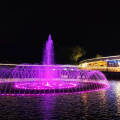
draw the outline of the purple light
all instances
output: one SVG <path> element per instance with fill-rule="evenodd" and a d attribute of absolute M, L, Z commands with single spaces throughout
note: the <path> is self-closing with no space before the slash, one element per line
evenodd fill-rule
<path fill-rule="evenodd" d="M 59 84 L 59 82 L 54 84 L 55 83 L 51 84 L 48 83 L 44 84 L 43 84 L 39 82 L 35 84 L 29 83 L 25 83 L 17 85 L 15 85 L 16 88 L 27 89 L 35 89 L 39 90 L 46 89 L 61 89 L 65 88 L 63 89 L 68 88 L 72 88 L 76 86 L 78 84 L 72 83 L 68 83 L 64 84 L 64 82 Z"/>
<path fill-rule="evenodd" d="M 51 35 L 49 35 L 48 40 L 45 47 L 43 57 L 43 64 L 41 65 L 22 64 L 15 67 L 14 68 L 4 67 L 0 69 L 0 95 L 23 95 L 21 96 L 28 95 L 39 95 L 52 94 L 50 95 L 59 94 L 78 93 L 82 93 L 96 91 L 108 88 L 109 84 L 104 74 L 99 71 L 95 71 L 81 70 L 76 67 L 77 66 L 69 65 L 55 65 L 54 58 L 53 42 L 51 38 Z"/>

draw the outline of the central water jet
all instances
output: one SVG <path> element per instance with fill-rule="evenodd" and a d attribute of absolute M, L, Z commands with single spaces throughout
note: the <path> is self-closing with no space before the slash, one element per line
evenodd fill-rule
<path fill-rule="evenodd" d="M 46 44 L 44 49 L 43 60 L 43 65 L 45 65 L 44 68 L 45 72 L 43 73 L 46 75 L 44 75 L 47 81 L 46 82 L 46 86 L 50 86 L 51 82 L 52 82 L 52 78 L 56 77 L 55 76 L 54 72 L 50 65 L 51 65 L 55 64 L 54 59 L 54 53 L 53 42 L 51 38 L 51 34 L 50 36 L 49 34 L 48 41 L 46 41 Z"/>

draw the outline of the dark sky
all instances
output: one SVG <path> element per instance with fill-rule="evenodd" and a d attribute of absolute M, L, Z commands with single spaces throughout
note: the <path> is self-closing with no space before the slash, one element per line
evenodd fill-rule
<path fill-rule="evenodd" d="M 18 61 L 27 62 L 37 62 L 41 61 L 42 52 L 43 48 L 43 45 L 47 39 L 48 35 L 51 34 L 56 48 L 61 46 L 74 46 L 78 45 L 85 48 L 87 52 L 88 57 L 95 57 L 96 54 L 102 54 L 103 56 L 112 55 L 116 55 L 120 54 L 120 14 L 120 4 L 113 2 L 100 2 L 96 1 L 93 2 L 89 1 L 89 2 L 85 1 L 83 2 L 79 0 L 74 1 L 72 0 L 67 1 L 49 0 L 30 1 L 18 2 L 19 1 L 13 2 L 10 1 L 6 2 L 4 0 L 0 2 L 0 53 L 1 57 L 0 58 L 0 62 L 4 62 L 9 61 L 14 62 Z"/>

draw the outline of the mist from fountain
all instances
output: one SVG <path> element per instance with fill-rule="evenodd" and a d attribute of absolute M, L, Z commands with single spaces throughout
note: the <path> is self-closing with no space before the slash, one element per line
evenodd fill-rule
<path fill-rule="evenodd" d="M 9 95 L 13 94 L 11 95 L 32 95 L 36 94 L 38 95 L 42 94 L 69 93 L 78 92 L 80 93 L 94 91 L 107 88 L 109 87 L 109 84 L 104 74 L 99 71 L 95 71 L 81 70 L 75 66 L 73 65 L 56 65 L 54 59 L 54 51 L 53 42 L 51 38 L 51 35 L 49 35 L 48 40 L 46 42 L 43 54 L 43 64 L 41 65 L 35 64 L 35 65 L 24 63 L 26 64 L 20 64 L 16 66 L 12 67 L 7 66 L 0 68 L 0 94 L 3 95 L 9 94 Z"/>
<path fill-rule="evenodd" d="M 49 34 L 48 41 L 46 41 L 46 43 L 43 54 L 43 62 L 42 60 L 43 64 L 44 66 L 45 64 L 44 68 L 44 72 L 45 70 L 44 75 L 46 79 L 46 86 L 49 86 L 51 84 L 52 80 L 52 78 L 56 77 L 55 76 L 54 72 L 51 66 L 48 65 L 52 65 L 55 64 L 54 59 L 54 51 L 53 42 L 51 38 L 51 34 L 50 36 Z"/>
<path fill-rule="evenodd" d="M 47 42 L 46 40 L 46 42 L 43 54 L 43 65 L 51 65 L 55 64 L 54 57 L 54 51 L 53 40 L 51 39 L 51 35 L 49 35 L 48 40 Z"/>

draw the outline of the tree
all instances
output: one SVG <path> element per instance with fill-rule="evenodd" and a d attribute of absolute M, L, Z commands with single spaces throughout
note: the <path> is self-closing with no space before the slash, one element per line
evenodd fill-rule
<path fill-rule="evenodd" d="M 86 54 L 86 52 L 88 51 L 84 50 L 85 49 L 79 46 L 74 46 L 76 47 L 71 47 L 69 48 L 70 56 L 69 57 L 71 62 L 76 63 L 77 63 L 79 57 L 81 57 Z"/>
<path fill-rule="evenodd" d="M 103 56 L 99 54 L 98 55 L 97 53 L 95 58 L 99 58 Z"/>
<path fill-rule="evenodd" d="M 86 50 L 83 50 L 85 49 L 79 46 L 76 46 L 72 47 L 64 45 L 56 44 L 55 47 L 55 55 L 56 63 L 65 64 L 77 64 L 78 58 L 81 57 L 86 54 Z"/>

